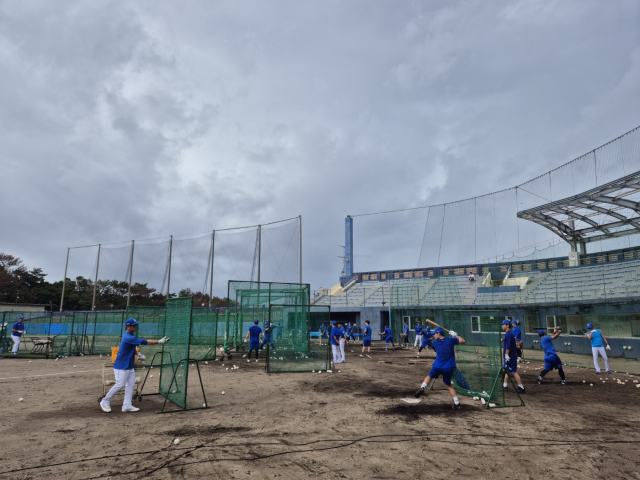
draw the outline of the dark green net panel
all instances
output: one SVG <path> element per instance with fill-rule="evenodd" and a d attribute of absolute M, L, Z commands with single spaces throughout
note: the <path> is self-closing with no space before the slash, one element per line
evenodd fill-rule
<path fill-rule="evenodd" d="M 329 326 L 330 318 L 330 306 L 292 305 L 271 305 L 269 315 L 271 326 L 275 327 L 275 334 L 267 349 L 267 373 L 300 372 L 325 371 L 330 368 L 330 347 L 322 344 L 319 332 L 321 325 Z"/>
<path fill-rule="evenodd" d="M 274 305 L 310 305 L 310 284 L 268 282 L 240 281 L 231 280 L 228 284 L 228 304 L 230 315 L 230 325 L 228 335 L 229 346 L 238 349 L 243 347 L 242 340 L 250 327 L 256 319 L 262 324 L 269 319 L 269 306 Z M 275 330 L 274 335 L 281 338 L 284 334 Z"/>
<path fill-rule="evenodd" d="M 169 400 L 183 408 L 186 408 L 186 401 L 188 370 L 188 361 L 192 316 L 192 297 L 168 299 L 166 303 L 165 321 L 163 334 L 171 339 L 162 346 L 163 356 L 160 378 L 159 392 Z"/>
<path fill-rule="evenodd" d="M 444 310 L 444 327 L 449 330 L 453 330 L 461 337 L 465 339 L 466 343 L 455 347 L 456 355 L 457 372 L 454 376 L 454 388 L 458 393 L 472 397 L 477 396 L 497 405 L 506 405 L 505 395 L 502 389 L 501 369 L 503 361 L 502 353 L 501 322 L 500 312 L 496 310 Z"/>

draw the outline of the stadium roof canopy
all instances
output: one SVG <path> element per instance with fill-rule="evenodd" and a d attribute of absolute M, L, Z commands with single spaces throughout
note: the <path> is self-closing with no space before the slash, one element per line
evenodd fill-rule
<path fill-rule="evenodd" d="M 537 223 L 552 231 L 569 243 L 581 242 L 585 243 L 609 239 L 615 237 L 640 233 L 640 171 L 576 195 L 533 208 L 517 212 L 518 217 Z"/>

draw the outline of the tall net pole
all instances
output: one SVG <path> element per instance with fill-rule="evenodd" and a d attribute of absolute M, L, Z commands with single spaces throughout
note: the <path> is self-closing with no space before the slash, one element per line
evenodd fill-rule
<path fill-rule="evenodd" d="M 97 292 L 98 275 L 100 259 L 101 246 L 99 243 L 98 248 L 98 250 L 96 267 L 96 271 L 95 275 L 93 292 L 92 305 L 92 310 L 95 310 L 96 290 Z"/>
<path fill-rule="evenodd" d="M 60 307 L 60 311 L 62 311 L 63 307 L 66 283 L 68 268 L 69 257 L 70 247 L 68 247 L 67 257 L 66 258 L 65 271 L 63 281 L 62 291 L 61 298 Z"/>

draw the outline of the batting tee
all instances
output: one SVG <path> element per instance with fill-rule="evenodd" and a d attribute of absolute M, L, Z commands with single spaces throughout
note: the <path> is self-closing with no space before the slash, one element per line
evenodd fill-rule
<path fill-rule="evenodd" d="M 155 358 L 161 356 L 160 375 L 158 393 L 166 397 L 160 413 L 165 413 L 195 409 L 208 408 L 201 377 L 198 361 L 189 358 L 189 351 L 192 327 L 192 297 L 167 299 L 165 310 L 165 318 L 163 336 L 170 337 L 170 342 L 160 345 L 161 351 L 156 353 L 152 359 L 151 363 L 156 364 Z M 196 367 L 194 371 L 198 374 L 199 385 L 202 396 L 202 404 L 198 403 L 196 407 L 188 405 L 188 385 L 189 367 L 192 363 Z M 179 407 L 168 411 L 167 400 Z M 150 370 L 148 370 L 141 390 L 142 392 L 147 381 Z"/>
<path fill-rule="evenodd" d="M 327 371 L 330 367 L 331 358 L 329 345 L 322 345 L 319 333 L 321 325 L 329 325 L 330 319 L 330 306 L 294 305 L 271 305 L 269 309 L 269 316 L 271 325 L 277 325 L 277 330 L 283 334 L 276 341 L 267 343 L 267 363 L 265 369 L 266 373 Z"/>
<path fill-rule="evenodd" d="M 458 393 L 467 396 L 485 398 L 487 407 L 524 406 L 524 402 L 517 392 L 516 386 L 511 380 L 512 392 L 506 393 L 502 387 L 503 380 L 505 375 L 502 344 L 500 311 L 494 310 L 444 310 L 444 328 L 454 331 L 466 342 L 455 347 L 457 367 L 453 377 L 453 386 Z"/>

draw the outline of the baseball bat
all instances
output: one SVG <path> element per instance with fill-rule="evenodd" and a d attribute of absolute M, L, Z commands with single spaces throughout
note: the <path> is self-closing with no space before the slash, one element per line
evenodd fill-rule
<path fill-rule="evenodd" d="M 427 322 L 437 327 L 441 328 L 447 332 L 449 333 L 450 331 L 447 329 L 428 319 L 425 319 L 425 322 Z"/>

